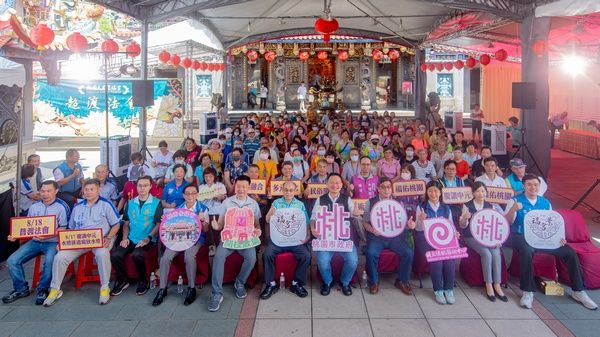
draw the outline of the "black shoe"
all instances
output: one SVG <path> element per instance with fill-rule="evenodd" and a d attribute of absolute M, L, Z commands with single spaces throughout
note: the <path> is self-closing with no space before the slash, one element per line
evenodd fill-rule
<path fill-rule="evenodd" d="M 167 295 L 167 289 L 165 288 L 160 288 L 158 292 L 152 303 L 153 306 L 159 306 L 163 301 L 163 300 Z"/>
<path fill-rule="evenodd" d="M 505 295 L 499 295 L 496 293 L 495 297 L 499 299 L 500 301 L 504 302 L 508 302 L 508 297 Z"/>
<path fill-rule="evenodd" d="M 195 287 L 188 287 L 186 295 L 184 302 L 184 305 L 187 306 L 191 304 L 195 301 L 196 297 L 196 291 Z"/>
<path fill-rule="evenodd" d="M 2 302 L 5 303 L 11 303 L 21 298 L 22 298 L 26 297 L 30 295 L 30 291 L 28 287 L 26 289 L 22 291 L 18 291 L 14 290 L 10 293 L 2 298 Z"/>
<path fill-rule="evenodd" d="M 494 295 L 489 295 L 488 293 L 487 297 L 491 302 L 495 302 L 496 300 L 496 296 Z"/>
<path fill-rule="evenodd" d="M 260 299 L 265 300 L 269 299 L 272 295 L 276 293 L 279 289 L 276 285 L 267 284 L 263 290 L 260 295 Z"/>
<path fill-rule="evenodd" d="M 129 287 L 129 283 L 126 281 L 115 281 L 113 288 L 110 293 L 111 296 L 117 296 L 119 295 L 125 290 Z"/>
<path fill-rule="evenodd" d="M 295 283 L 297 284 L 293 284 L 290 286 L 290 290 L 293 294 L 294 293 L 299 297 L 303 298 L 307 296 L 308 294 L 307 290 L 299 283 Z"/>
<path fill-rule="evenodd" d="M 320 292 L 322 296 L 328 296 L 330 294 L 331 286 L 332 285 L 328 284 L 323 283 L 321 286 Z"/>
<path fill-rule="evenodd" d="M 347 286 L 342 285 L 342 293 L 346 296 L 351 296 L 352 294 L 352 289 L 350 285 L 345 285 Z"/>
<path fill-rule="evenodd" d="M 138 282 L 138 284 L 136 290 L 136 295 L 140 296 L 145 295 L 148 291 L 148 283 L 146 282 Z"/>
<path fill-rule="evenodd" d="M 42 305 L 47 297 L 48 295 L 48 290 L 44 289 L 39 289 L 37 292 L 36 300 L 35 304 L 38 305 Z"/>

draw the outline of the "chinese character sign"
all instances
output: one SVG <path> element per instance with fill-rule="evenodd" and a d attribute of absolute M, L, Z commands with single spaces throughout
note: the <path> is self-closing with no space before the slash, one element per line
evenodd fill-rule
<path fill-rule="evenodd" d="M 410 196 L 420 196 L 424 195 L 426 190 L 425 188 L 426 184 L 424 180 L 409 180 L 405 181 L 399 181 L 393 184 L 393 195 L 397 197 Z"/>
<path fill-rule="evenodd" d="M 225 185 L 221 184 L 214 184 L 211 186 L 206 185 L 208 184 L 203 184 L 198 187 L 199 190 L 197 200 L 201 201 L 208 200 L 215 198 L 217 196 L 222 195 L 226 195 L 227 193 Z"/>
<path fill-rule="evenodd" d="M 565 233 L 565 227 L 564 220 L 558 212 L 549 210 L 531 210 L 525 215 L 524 224 L 524 236 L 527 243 L 532 247 L 538 249 L 555 249 L 561 247 L 561 240 L 566 238 Z"/>
<path fill-rule="evenodd" d="M 321 238 L 312 240 L 312 246 L 314 251 L 329 251 L 350 252 L 353 248 L 353 243 L 351 239 L 351 233 L 350 222 L 345 220 L 350 218 L 350 213 L 345 210 L 343 206 L 336 203 L 334 203 L 332 207 L 332 211 L 329 211 L 326 206 L 320 206 L 316 215 L 316 229 Z"/>
<path fill-rule="evenodd" d="M 187 209 L 174 209 L 164 215 L 159 228 L 159 237 L 164 246 L 174 251 L 183 251 L 188 249 L 194 245 L 199 240 L 201 233 L 201 225 L 198 216 L 193 212 Z"/>
<path fill-rule="evenodd" d="M 280 247 L 296 246 L 302 243 L 306 239 L 307 233 L 307 221 L 305 212 L 297 208 L 284 208 L 276 210 L 270 220 L 270 237 L 274 244 Z"/>
<path fill-rule="evenodd" d="M 10 235 L 15 239 L 23 239 L 36 237 L 54 236 L 56 227 L 56 215 L 50 215 L 48 216 L 24 217 L 15 217 L 10 219 Z"/>
<path fill-rule="evenodd" d="M 458 239 L 453 225 L 447 218 L 430 218 L 423 221 L 425 238 L 427 242 L 434 250 L 426 252 L 426 258 L 428 262 L 432 262 L 467 257 L 467 247 L 463 248 L 459 247 Z"/>
<path fill-rule="evenodd" d="M 249 208 L 246 207 L 242 208 L 228 208 L 225 214 L 225 222 L 224 227 L 221 233 L 221 238 L 224 248 L 233 249 L 245 249 L 254 247 L 260 244 L 260 240 L 254 227 L 254 212 Z"/>
<path fill-rule="evenodd" d="M 270 183 L 270 191 L 272 196 L 283 196 L 283 185 L 289 181 L 277 180 L 272 180 Z M 291 180 L 294 184 L 295 188 L 295 195 L 297 196 L 301 195 L 301 182 L 298 180 Z"/>
<path fill-rule="evenodd" d="M 492 187 L 487 187 L 487 194 L 485 200 L 490 203 L 505 204 L 514 197 L 514 190 L 510 188 Z"/>
<path fill-rule="evenodd" d="M 104 244 L 103 239 L 103 234 L 101 229 L 87 229 L 85 230 L 64 230 L 58 232 L 58 249 L 61 250 L 90 249 L 103 247 Z"/>
<path fill-rule="evenodd" d="M 248 193 L 249 194 L 263 195 L 266 194 L 266 189 L 267 183 L 266 185 L 266 180 L 252 180 L 250 186 Z"/>
<path fill-rule="evenodd" d="M 372 226 L 384 237 L 393 238 L 391 237 L 396 237 L 402 233 L 405 228 L 407 220 L 407 214 L 402 204 L 395 200 L 389 199 L 387 200 L 381 200 L 371 207 L 370 220 Z"/>
<path fill-rule="evenodd" d="M 327 185 L 325 184 L 308 184 L 306 188 L 308 192 L 307 194 L 308 194 L 307 198 L 310 199 L 315 199 L 319 197 L 324 194 L 328 193 Z"/>
<path fill-rule="evenodd" d="M 360 215 L 364 214 L 365 210 L 366 204 L 369 199 L 352 199 L 355 209 L 355 213 Z"/>
<path fill-rule="evenodd" d="M 508 239 L 510 232 L 510 226 L 504 215 L 497 211 L 492 209 L 482 209 L 471 216 L 469 228 L 473 238 L 479 242 L 482 245 L 486 247 L 497 247 L 503 244 Z"/>
<path fill-rule="evenodd" d="M 472 199 L 472 192 L 470 187 L 456 187 L 454 188 L 442 188 L 442 194 L 443 200 L 445 204 L 464 204 Z"/>

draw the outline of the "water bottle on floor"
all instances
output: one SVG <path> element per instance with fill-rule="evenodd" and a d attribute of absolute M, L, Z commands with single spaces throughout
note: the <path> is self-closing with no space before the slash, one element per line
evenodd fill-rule
<path fill-rule="evenodd" d="M 178 294 L 182 294 L 184 292 L 183 287 L 183 279 L 181 275 L 178 277 L 177 286 L 177 292 Z"/>
<path fill-rule="evenodd" d="M 368 288 L 368 282 L 366 270 L 364 270 L 362 274 L 362 284 L 363 288 Z"/>
<path fill-rule="evenodd" d="M 154 272 L 151 272 L 150 279 L 150 289 L 155 289 L 157 285 L 156 282 L 157 284 L 156 280 L 156 276 Z"/>
<path fill-rule="evenodd" d="M 285 277 L 283 271 L 280 276 L 279 284 L 279 288 L 281 289 L 285 289 Z"/>

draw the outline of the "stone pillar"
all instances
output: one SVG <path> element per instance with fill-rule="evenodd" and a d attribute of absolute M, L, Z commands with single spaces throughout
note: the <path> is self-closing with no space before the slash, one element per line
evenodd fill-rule
<path fill-rule="evenodd" d="M 546 176 L 550 166 L 550 139 L 548 123 L 549 109 L 548 59 L 547 53 L 539 57 L 534 53 L 531 47 L 536 40 L 547 40 L 550 29 L 551 20 L 547 17 L 541 18 L 536 18 L 533 16 L 529 16 L 521 23 L 522 75 L 522 82 L 536 82 L 536 105 L 535 109 L 530 109 L 522 110 L 522 125 L 526 129 L 525 140 L 530 152 L 539 166 L 539 171 L 535 166 L 531 157 L 527 151 L 521 152 L 521 156 L 528 166 L 527 171 Z"/>
<path fill-rule="evenodd" d="M 427 79 L 427 72 L 420 71 L 420 65 L 425 62 L 425 50 L 416 50 L 415 59 L 415 83 L 414 88 L 415 92 L 414 96 L 415 118 L 420 119 L 424 121 L 426 119 L 425 104 L 426 93 Z"/>

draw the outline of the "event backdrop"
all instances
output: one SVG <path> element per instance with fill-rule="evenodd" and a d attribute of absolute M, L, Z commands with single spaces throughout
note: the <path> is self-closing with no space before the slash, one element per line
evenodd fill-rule
<path fill-rule="evenodd" d="M 34 136 L 80 136 L 101 137 L 105 136 L 105 108 L 104 81 L 96 81 L 80 82 L 76 80 L 62 80 L 59 85 L 51 85 L 44 79 L 37 79 L 34 85 L 33 113 L 34 117 Z M 182 81 L 178 79 L 156 79 L 154 83 L 154 105 L 148 108 L 147 115 L 147 135 L 157 137 L 182 137 L 183 98 Z M 139 133 L 139 116 L 140 108 L 133 107 L 132 94 L 132 80 L 109 80 L 108 85 L 109 127 L 110 135 L 131 135 L 137 137 Z"/>

